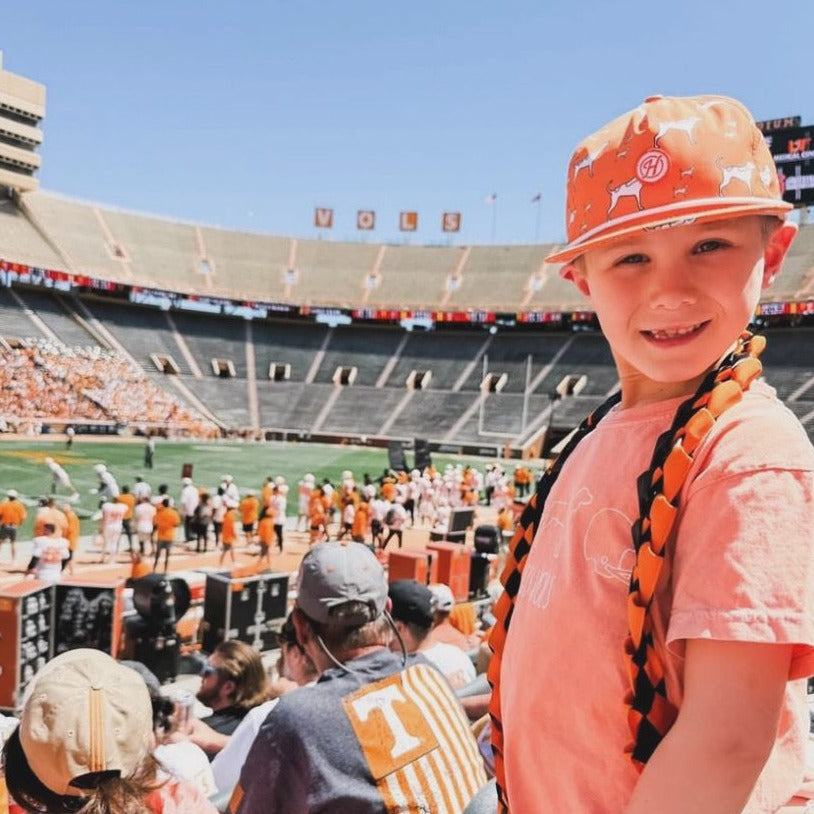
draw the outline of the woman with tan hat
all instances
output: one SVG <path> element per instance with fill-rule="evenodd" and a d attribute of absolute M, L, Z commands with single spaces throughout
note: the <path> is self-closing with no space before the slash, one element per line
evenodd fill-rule
<path fill-rule="evenodd" d="M 152 702 L 143 677 L 99 650 L 75 649 L 57 656 L 38 672 L 27 693 L 18 729 L 8 738 L 3 750 L 3 762 L 9 793 L 25 811 L 58 814 L 216 814 L 216 809 L 195 787 L 164 775 L 152 753 L 154 747 Z"/>

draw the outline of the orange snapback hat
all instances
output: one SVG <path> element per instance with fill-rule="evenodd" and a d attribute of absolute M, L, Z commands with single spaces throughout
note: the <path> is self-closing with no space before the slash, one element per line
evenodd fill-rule
<path fill-rule="evenodd" d="M 640 230 L 657 229 L 748 214 L 784 216 L 793 206 L 782 200 L 776 169 L 767 144 L 744 104 L 724 96 L 710 95 L 693 97 L 648 97 L 643 103 L 583 140 L 574 152 L 568 167 L 566 215 L 567 245 L 545 258 L 548 263 L 569 262 L 588 250 L 602 247 Z"/>

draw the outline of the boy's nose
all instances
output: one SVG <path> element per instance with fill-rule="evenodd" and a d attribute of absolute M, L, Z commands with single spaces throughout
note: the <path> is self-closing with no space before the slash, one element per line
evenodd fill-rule
<path fill-rule="evenodd" d="M 679 264 L 669 264 L 654 270 L 649 279 L 649 303 L 651 308 L 655 309 L 676 310 L 693 304 L 698 300 L 696 288 L 689 273 Z"/>

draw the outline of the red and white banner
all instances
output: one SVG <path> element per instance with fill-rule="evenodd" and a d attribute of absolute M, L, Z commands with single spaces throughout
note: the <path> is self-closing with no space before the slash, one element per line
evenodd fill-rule
<path fill-rule="evenodd" d="M 357 230 L 371 230 L 375 229 L 375 212 L 371 210 L 359 210 L 357 213 Z"/>
<path fill-rule="evenodd" d="M 418 224 L 418 213 L 414 211 L 401 211 L 399 218 L 399 227 L 401 231 L 416 231 Z"/>
<path fill-rule="evenodd" d="M 332 228 L 333 222 L 333 209 L 327 208 L 318 208 L 315 209 L 314 223 L 317 228 Z"/>
<path fill-rule="evenodd" d="M 456 232 L 460 231 L 461 225 L 461 212 L 444 212 L 442 216 L 442 231 L 447 232 Z"/>

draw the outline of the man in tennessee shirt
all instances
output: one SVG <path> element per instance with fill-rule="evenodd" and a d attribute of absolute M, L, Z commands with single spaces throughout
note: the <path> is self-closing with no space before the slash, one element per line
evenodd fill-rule
<path fill-rule="evenodd" d="M 372 550 L 360 543 L 328 542 L 315 545 L 303 558 L 299 572 L 293 621 L 297 639 L 322 676 L 310 690 L 283 695 L 262 725 L 247 758 L 228 808 L 231 814 L 291 814 L 309 811 L 329 811 L 333 814 L 387 814 L 421 811 L 461 812 L 485 781 L 485 773 L 465 716 L 444 677 L 420 655 L 408 657 L 387 647 L 392 635 L 386 577 Z"/>

